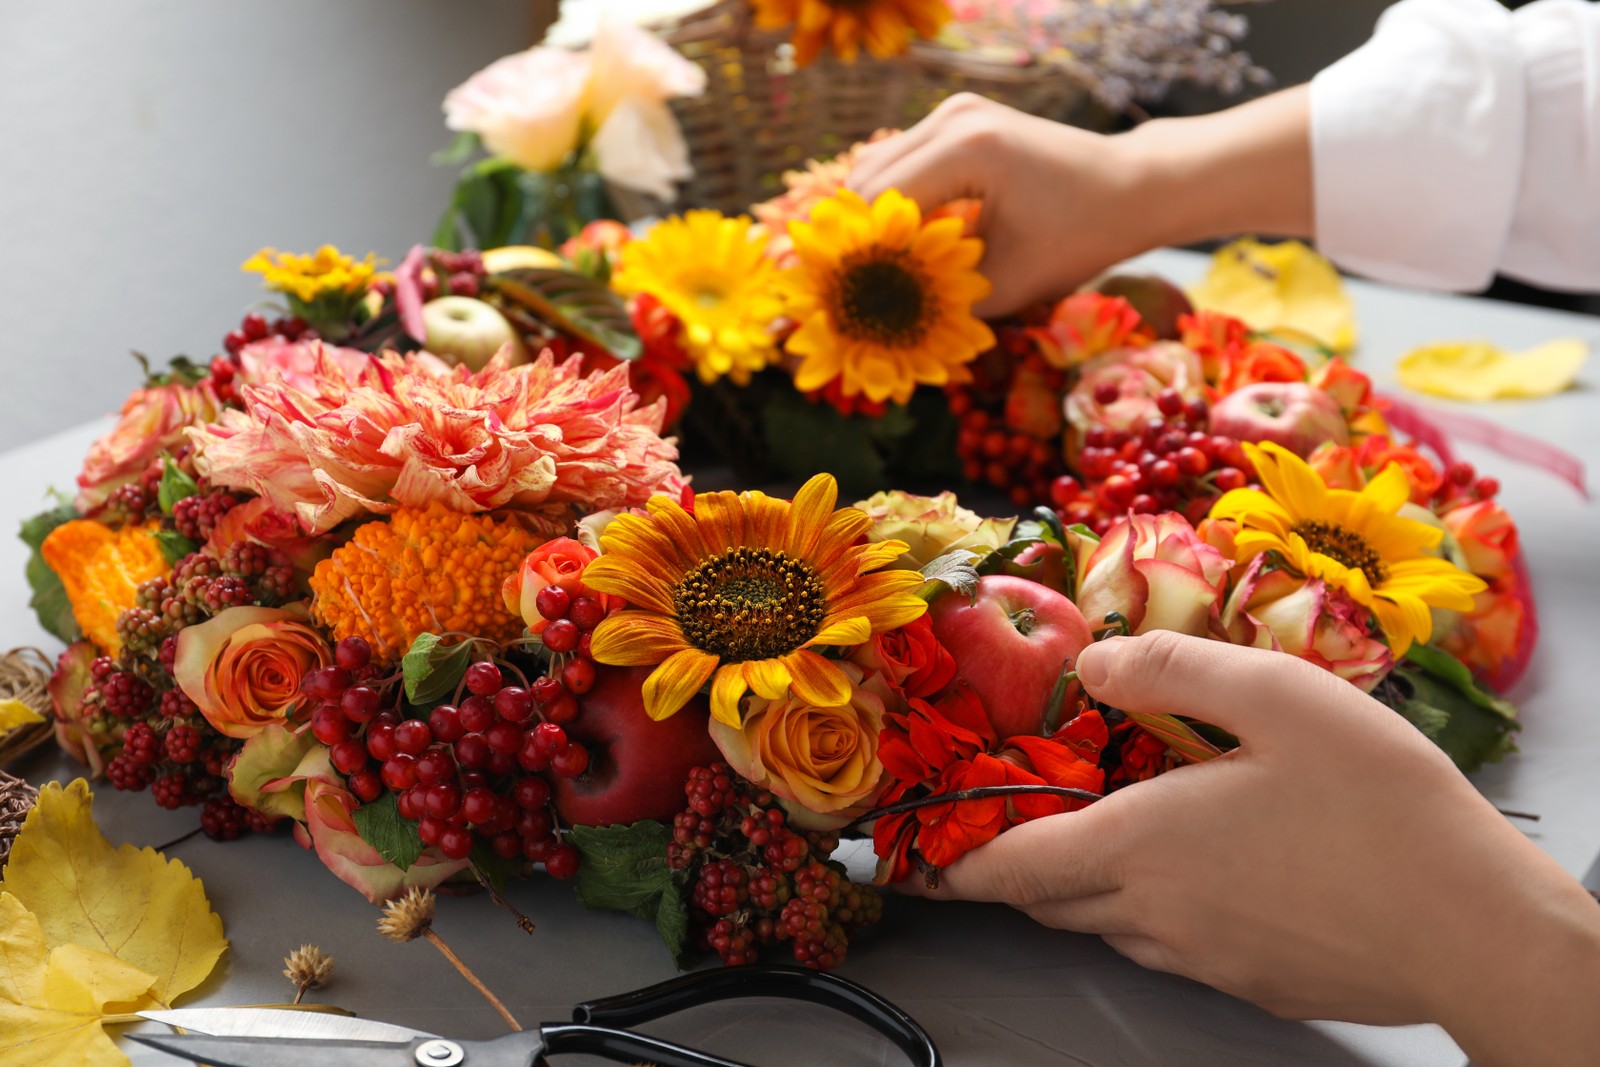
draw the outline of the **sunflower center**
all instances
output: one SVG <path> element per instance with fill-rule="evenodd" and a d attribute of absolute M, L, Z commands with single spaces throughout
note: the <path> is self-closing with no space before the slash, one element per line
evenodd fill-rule
<path fill-rule="evenodd" d="M 1362 571 L 1372 586 L 1382 585 L 1388 574 L 1381 556 L 1361 535 L 1342 527 L 1319 521 L 1305 521 L 1296 526 L 1293 531 L 1300 535 L 1312 551 L 1333 559 L 1348 568 Z"/>
<path fill-rule="evenodd" d="M 870 249 L 843 260 L 833 296 L 834 317 L 840 332 L 855 338 L 887 345 L 910 346 L 919 343 L 926 332 L 935 306 L 926 291 L 923 278 L 907 264 L 904 253 Z"/>
<path fill-rule="evenodd" d="M 773 658 L 792 652 L 818 633 L 827 610 L 822 580 L 805 560 L 766 548 L 736 547 L 703 562 L 682 578 L 673 591 L 675 613 L 689 643 L 730 663 Z"/>

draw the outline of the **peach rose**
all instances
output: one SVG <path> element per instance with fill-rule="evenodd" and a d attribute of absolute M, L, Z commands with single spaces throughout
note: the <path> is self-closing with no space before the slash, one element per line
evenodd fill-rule
<path fill-rule="evenodd" d="M 711 736 L 734 771 L 778 796 L 794 825 L 810 830 L 838 829 L 869 810 L 885 784 L 878 748 L 885 713 L 898 703 L 892 690 L 879 674 L 866 679 L 861 668 L 849 663 L 842 667 L 853 687 L 849 702 L 836 707 L 813 707 L 787 691 L 775 700 L 752 695 L 741 727 L 732 727 L 712 719 Z"/>
<path fill-rule="evenodd" d="M 139 389 L 124 402 L 117 425 L 91 447 L 77 480 L 79 489 L 75 503 L 80 513 L 89 514 L 104 503 L 116 489 L 138 478 L 155 458 L 164 452 L 173 453 L 185 443 L 185 427 L 215 420 L 221 411 L 219 402 L 209 382 L 194 387 L 175 384 Z"/>
<path fill-rule="evenodd" d="M 1211 635 L 1231 562 L 1211 544 L 1206 543 L 1180 514 L 1169 512 L 1156 515 L 1132 515 L 1113 524 L 1099 542 L 1073 534 L 1078 578 L 1076 595 L 1072 598 L 1092 627 L 1098 625 L 1113 611 L 1125 618 L 1132 634 L 1138 635 L 1161 629 L 1198 636 Z"/>
<path fill-rule="evenodd" d="M 1316 579 L 1300 578 L 1280 569 L 1265 570 L 1265 555 L 1254 558 L 1226 601 L 1221 620 L 1231 643 L 1281 651 L 1312 662 L 1369 693 L 1393 669 L 1393 655 L 1381 634 L 1369 624 L 1370 613 L 1341 592 Z"/>
<path fill-rule="evenodd" d="M 371 902 L 379 903 L 398 897 L 412 887 L 432 889 L 468 866 L 469 859 L 449 860 L 435 848 L 425 849 L 416 861 L 404 870 L 385 860 L 375 848 L 360 837 L 352 814 L 361 805 L 354 795 L 337 783 L 331 772 L 328 777 L 313 777 L 306 782 L 304 794 L 305 825 L 296 827 L 296 837 L 303 846 L 314 849 L 319 859 L 335 876 L 360 892 Z"/>
<path fill-rule="evenodd" d="M 287 608 L 231 607 L 208 621 L 180 631 L 174 668 L 176 682 L 214 728 L 230 737 L 249 738 L 268 724 L 290 721 L 305 699 L 298 690 L 304 673 L 332 664 L 332 651 L 317 630 L 310 625 L 305 607 L 298 605 Z"/>
<path fill-rule="evenodd" d="M 596 551 L 570 538 L 560 537 L 544 543 L 528 555 L 520 567 L 502 584 L 502 597 L 507 610 L 521 615 L 530 633 L 537 635 L 543 633 L 549 622 L 537 610 L 537 596 L 545 586 L 554 585 L 564 590 L 572 600 L 584 595 L 596 600 L 608 611 L 624 606 L 622 598 L 590 590 L 581 580 L 584 569 L 599 555 Z"/>
<path fill-rule="evenodd" d="M 1513 573 L 1513 562 L 1519 551 L 1518 530 L 1511 516 L 1494 500 L 1484 500 L 1450 509 L 1441 516 L 1445 525 L 1454 536 L 1464 557 L 1464 568 L 1477 576 L 1493 581 L 1507 578 Z"/>

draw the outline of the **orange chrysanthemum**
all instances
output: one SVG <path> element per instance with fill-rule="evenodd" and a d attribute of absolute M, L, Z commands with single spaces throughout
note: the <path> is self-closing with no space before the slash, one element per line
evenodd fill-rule
<path fill-rule="evenodd" d="M 853 62 L 863 45 L 874 58 L 884 59 L 906 52 L 914 35 L 929 38 L 936 36 L 952 16 L 945 0 L 753 0 L 758 27 L 775 30 L 793 24 L 796 28 L 792 41 L 796 62 L 803 67 L 814 61 L 827 44 L 843 62 Z"/>
<path fill-rule="evenodd" d="M 486 514 L 462 515 L 435 504 L 425 509 L 398 509 L 390 520 L 367 522 L 329 558 L 318 564 L 311 578 L 313 619 L 331 629 L 335 641 L 355 635 L 369 641 L 379 662 L 397 661 L 421 633 L 462 632 L 500 642 L 514 640 L 524 632 L 523 619 L 504 605 L 500 587 L 541 539 L 512 519 L 498 519 Z"/>
<path fill-rule="evenodd" d="M 710 680 L 712 715 L 729 726 L 740 726 L 740 700 L 749 689 L 772 701 L 790 692 L 814 707 L 836 707 L 849 701 L 852 687 L 840 667 L 813 650 L 818 646 L 852 646 L 921 617 L 927 604 L 915 594 L 923 579 L 915 570 L 880 571 L 907 549 L 902 541 L 858 544 L 872 521 L 856 508 L 834 509 L 838 487 L 831 475 L 818 475 L 804 485 L 792 503 L 756 492 L 699 494 L 692 514 L 667 497 L 651 499 L 648 517 L 622 515 L 601 535 L 602 556 L 586 569 L 583 580 L 596 590 L 621 596 L 632 606 L 605 619 L 593 633 L 592 652 L 598 662 L 622 666 L 657 666 L 642 688 L 646 710 L 654 719 L 669 717 Z"/>

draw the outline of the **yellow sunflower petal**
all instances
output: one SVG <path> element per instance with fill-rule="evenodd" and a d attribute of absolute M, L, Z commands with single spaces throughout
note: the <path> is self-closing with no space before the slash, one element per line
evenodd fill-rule
<path fill-rule="evenodd" d="M 1432 615 L 1426 604 L 1414 597 L 1403 596 L 1394 598 L 1378 598 L 1370 605 L 1395 656 L 1403 656 L 1413 643 L 1426 643 L 1432 635 Z"/>
<path fill-rule="evenodd" d="M 909 550 L 909 544 L 898 540 L 886 540 L 865 546 L 856 554 L 856 567 L 859 574 L 876 570 L 893 562 Z"/>
<path fill-rule="evenodd" d="M 780 699 L 787 693 L 791 682 L 791 674 L 780 659 L 749 660 L 742 665 L 745 681 L 758 696 L 770 700 Z"/>
<path fill-rule="evenodd" d="M 718 668 L 719 658 L 696 648 L 688 648 L 674 654 L 664 661 L 645 681 L 642 688 L 642 697 L 646 712 L 654 720 L 666 719 L 680 710 L 706 682 Z"/>
<path fill-rule="evenodd" d="M 1242 526 L 1269 529 L 1281 534 L 1287 533 L 1294 523 L 1294 517 L 1275 500 L 1258 489 L 1235 489 L 1227 492 L 1214 504 L 1209 515 L 1214 519 L 1228 519 L 1240 522 Z"/>
<path fill-rule="evenodd" d="M 712 684 L 711 699 L 711 715 L 716 720 L 737 729 L 741 724 L 740 701 L 749 688 L 744 671 L 745 664 L 725 664 L 718 669 Z"/>
<path fill-rule="evenodd" d="M 1399 464 L 1391 462 L 1362 489 L 1360 495 L 1378 510 L 1392 514 L 1398 511 L 1410 498 L 1410 482 Z"/>
<path fill-rule="evenodd" d="M 810 558 L 825 531 L 827 522 L 834 510 L 838 494 L 836 480 L 830 474 L 818 474 L 806 482 L 797 493 L 787 513 L 787 526 L 783 543 L 785 550 L 792 556 Z"/>
<path fill-rule="evenodd" d="M 836 664 L 813 651 L 801 649 L 782 658 L 792 676 L 791 689 L 801 701 L 814 707 L 836 707 L 849 702 L 851 691 L 849 680 Z"/>
<path fill-rule="evenodd" d="M 591 650 L 597 662 L 618 666 L 644 666 L 658 664 L 689 646 L 677 621 L 672 618 L 646 611 L 624 610 L 606 617 L 594 630 L 591 639 Z"/>
<path fill-rule="evenodd" d="M 807 643 L 806 647 L 824 645 L 845 647 L 860 644 L 868 640 L 872 635 L 872 626 L 867 618 L 860 616 L 853 616 L 827 624 Z"/>
<path fill-rule="evenodd" d="M 734 547 L 750 543 L 750 534 L 746 527 L 745 510 L 736 494 L 729 491 L 697 494 L 695 502 L 695 523 L 710 555 L 719 555 Z"/>
<path fill-rule="evenodd" d="M 583 581 L 594 590 L 619 596 L 634 606 L 656 612 L 670 614 L 674 611 L 671 587 L 658 576 L 634 565 L 631 559 L 607 554 L 596 559 L 583 570 Z"/>

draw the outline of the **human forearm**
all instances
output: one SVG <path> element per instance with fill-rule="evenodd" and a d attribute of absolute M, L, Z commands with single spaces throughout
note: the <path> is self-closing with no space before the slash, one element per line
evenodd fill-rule
<path fill-rule="evenodd" d="M 1314 228 L 1309 93 L 1305 85 L 1211 115 L 1151 121 L 1116 139 L 1136 170 L 1137 199 L 1144 207 L 1145 244 L 1152 246 L 1189 243 L 1242 233 L 1311 238 Z"/>

